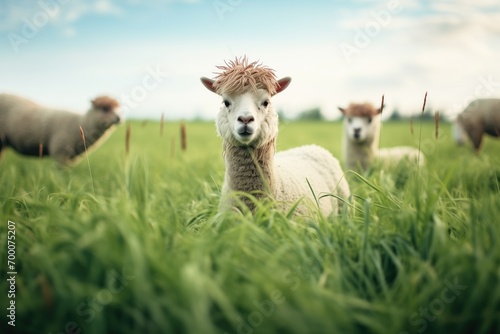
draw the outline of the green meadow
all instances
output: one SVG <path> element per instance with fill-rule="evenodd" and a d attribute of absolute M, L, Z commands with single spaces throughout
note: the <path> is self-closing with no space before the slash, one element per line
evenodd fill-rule
<path fill-rule="evenodd" d="M 275 210 L 270 202 L 261 202 L 253 215 L 249 212 L 216 212 L 224 173 L 221 145 L 213 123 L 187 122 L 187 151 L 180 150 L 180 123 L 166 123 L 162 136 L 158 122 L 131 122 L 129 155 L 125 151 L 126 124 L 120 126 L 104 144 L 71 168 L 60 168 L 50 159 L 26 158 L 7 150 L 0 161 L 0 277 L 1 333 L 246 333 L 500 333 L 500 141 L 486 138 L 483 151 L 476 156 L 470 146 L 458 147 L 452 141 L 450 124 L 440 124 L 437 140 L 434 124 L 414 122 L 412 134 L 409 123 L 384 123 L 381 138 L 381 147 L 404 145 L 419 146 L 426 156 L 425 167 L 403 165 L 388 169 L 374 168 L 361 175 L 347 172 L 352 194 L 341 216 L 321 217 L 312 207 L 309 215 L 299 217 Z M 278 150 L 315 142 L 341 159 L 342 125 L 337 122 L 292 122 L 280 124 Z M 7 241 L 15 230 L 15 246 Z M 13 327 L 11 305 L 15 305 Z"/>

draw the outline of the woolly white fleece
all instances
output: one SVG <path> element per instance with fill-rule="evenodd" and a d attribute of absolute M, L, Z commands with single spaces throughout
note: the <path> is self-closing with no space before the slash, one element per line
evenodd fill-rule
<path fill-rule="evenodd" d="M 346 200 L 350 195 L 350 190 L 339 162 L 332 154 L 323 148 L 315 145 L 307 145 L 279 152 L 275 156 L 275 164 L 276 170 L 275 174 L 279 176 L 277 181 L 276 194 L 277 200 L 288 206 L 302 197 L 307 202 L 314 203 L 314 197 L 311 190 L 312 187 L 317 200 L 319 199 L 319 205 L 323 214 L 328 214 L 337 211 L 341 208 L 342 204 L 336 197 L 328 196 L 318 199 L 321 195 L 333 194 Z M 300 207 L 299 210 L 304 210 L 304 207 Z"/>

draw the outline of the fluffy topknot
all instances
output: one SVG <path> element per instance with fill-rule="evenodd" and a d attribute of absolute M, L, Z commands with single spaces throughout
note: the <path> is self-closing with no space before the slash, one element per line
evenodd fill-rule
<path fill-rule="evenodd" d="M 260 89 L 266 90 L 272 95 L 276 94 L 278 84 L 274 70 L 257 62 L 257 61 L 249 63 L 247 58 L 244 56 L 233 61 L 225 61 L 225 65 L 217 66 L 215 67 L 223 72 L 217 72 L 213 86 L 217 94 L 221 95 L 222 93 L 229 94 L 238 94 L 243 93 L 251 89 L 255 90 Z"/>
<path fill-rule="evenodd" d="M 382 111 L 379 109 L 375 108 L 372 104 L 368 103 L 350 103 L 350 104 L 347 109 L 342 109 L 344 114 L 348 116 L 357 117 L 372 117 L 380 113 Z"/>
<path fill-rule="evenodd" d="M 119 102 L 116 100 L 107 96 L 100 96 L 91 101 L 92 102 L 92 106 L 96 109 L 101 109 L 107 111 L 112 110 L 118 107 L 119 107 Z"/>

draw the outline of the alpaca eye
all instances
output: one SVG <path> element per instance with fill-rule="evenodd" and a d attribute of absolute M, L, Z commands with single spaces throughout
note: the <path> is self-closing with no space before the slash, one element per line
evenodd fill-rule
<path fill-rule="evenodd" d="M 352 123 L 352 118 L 347 118 L 348 123 Z"/>
<path fill-rule="evenodd" d="M 228 100 L 224 100 L 223 102 L 225 106 L 225 107 L 229 107 L 231 104 Z"/>
<path fill-rule="evenodd" d="M 269 100 L 268 102 L 267 100 L 262 103 L 262 105 L 266 108 L 269 104 Z"/>
<path fill-rule="evenodd" d="M 369 125 L 372 121 L 372 118 L 370 117 L 367 119 Z"/>

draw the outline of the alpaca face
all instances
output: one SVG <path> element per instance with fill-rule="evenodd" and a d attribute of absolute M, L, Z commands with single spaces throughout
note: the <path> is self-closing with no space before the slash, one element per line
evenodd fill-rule
<path fill-rule="evenodd" d="M 378 115 L 376 116 L 363 117 L 355 116 L 346 116 L 344 120 L 344 125 L 347 136 L 350 141 L 357 143 L 363 143 L 372 141 L 378 129 L 377 123 L 380 121 Z"/>
<path fill-rule="evenodd" d="M 276 81 L 275 89 L 273 93 L 265 89 L 252 89 L 255 87 L 250 85 L 241 89 L 241 92 L 231 94 L 223 91 L 220 91 L 214 86 L 218 83 L 214 80 L 202 77 L 201 82 L 206 88 L 222 97 L 222 103 L 217 118 L 216 125 L 219 135 L 228 143 L 234 146 L 251 147 L 255 148 L 267 143 L 276 137 L 278 132 L 278 117 L 271 105 L 271 96 L 279 93 L 286 89 L 292 80 L 289 76 Z M 231 79 L 238 81 L 238 77 Z"/>
<path fill-rule="evenodd" d="M 380 129 L 380 116 L 383 107 L 376 109 L 371 104 L 367 103 L 360 104 L 358 103 L 351 103 L 348 108 L 337 107 L 344 116 L 344 131 L 345 135 L 350 142 L 361 144 L 366 143 L 371 144 L 377 136 Z"/>
<path fill-rule="evenodd" d="M 245 146 L 258 147 L 277 135 L 278 129 L 278 117 L 271 105 L 271 96 L 265 89 L 259 89 L 255 91 L 249 90 L 242 94 L 238 94 L 230 95 L 222 94 L 223 101 L 217 119 L 217 130 L 221 137 L 235 146 Z"/>

